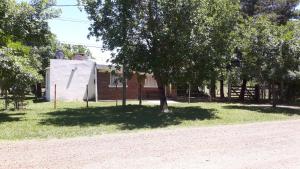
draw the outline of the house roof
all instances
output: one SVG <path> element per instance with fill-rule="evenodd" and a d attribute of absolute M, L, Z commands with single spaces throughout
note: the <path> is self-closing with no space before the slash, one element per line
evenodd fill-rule
<path fill-rule="evenodd" d="M 112 70 L 116 70 L 115 66 L 109 65 L 108 64 L 106 65 L 102 64 L 98 61 L 95 59 L 78 60 L 74 60 L 60 59 L 50 59 L 53 60 L 59 60 L 61 62 L 65 62 L 67 64 L 71 62 L 76 62 L 80 63 L 83 62 L 81 63 L 86 62 L 94 62 L 98 71 L 105 72 L 111 72 Z M 119 70 L 122 71 L 122 70 L 123 69 Z"/>

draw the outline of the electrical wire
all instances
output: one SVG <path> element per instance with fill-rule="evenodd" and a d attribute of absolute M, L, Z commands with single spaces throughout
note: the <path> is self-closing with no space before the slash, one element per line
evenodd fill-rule
<path fill-rule="evenodd" d="M 56 20 L 70 22 L 83 23 L 90 23 L 90 21 L 86 20 L 78 20 L 74 19 L 62 18 L 54 18 L 51 20 Z"/>
<path fill-rule="evenodd" d="M 65 4 L 61 5 L 49 5 L 52 7 L 77 7 L 84 6 L 82 5 L 76 4 L 78 5 L 71 4 L 67 5 L 69 4 Z"/>
<path fill-rule="evenodd" d="M 64 41 L 60 41 L 60 43 L 65 44 L 74 45 L 78 45 L 87 47 L 96 48 L 103 49 L 103 48 L 96 45 L 86 44 L 82 43 L 70 42 Z"/>

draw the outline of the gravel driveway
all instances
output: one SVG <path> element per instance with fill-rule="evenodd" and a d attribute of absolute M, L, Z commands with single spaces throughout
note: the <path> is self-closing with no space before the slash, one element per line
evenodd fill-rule
<path fill-rule="evenodd" d="M 126 134 L 116 134 L 91 137 L 58 140 L 36 141 L 6 142 L 0 142 L 0 168 L 6 169 L 13 168 L 19 169 L 46 168 L 61 169 L 59 168 L 97 169 L 160 169 L 238 169 L 300 169 L 300 120 L 293 121 L 273 122 L 240 125 L 179 129 L 166 129 Z"/>

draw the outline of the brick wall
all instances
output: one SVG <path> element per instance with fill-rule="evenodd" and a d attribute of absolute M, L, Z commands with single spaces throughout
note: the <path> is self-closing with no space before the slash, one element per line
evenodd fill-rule
<path fill-rule="evenodd" d="M 122 99 L 122 87 L 117 87 L 119 88 L 114 87 L 110 87 L 110 72 L 98 72 L 97 78 L 98 90 L 98 99 L 101 100 L 109 100 Z M 131 79 L 127 81 L 127 99 L 138 99 L 138 90 L 139 88 L 137 79 L 136 75 L 133 75 Z M 157 88 L 146 88 L 142 87 L 142 99 L 159 99 L 159 92 Z M 167 92 L 169 96 L 174 97 L 176 97 L 176 90 L 172 89 L 171 92 Z"/>

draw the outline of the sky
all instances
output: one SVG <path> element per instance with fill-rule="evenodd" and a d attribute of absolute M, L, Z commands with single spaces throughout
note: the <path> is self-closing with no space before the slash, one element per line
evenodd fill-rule
<path fill-rule="evenodd" d="M 51 31 L 51 32 L 55 34 L 60 42 L 70 44 L 77 45 L 83 45 L 88 46 L 91 52 L 93 57 L 97 59 L 100 64 L 110 64 L 106 62 L 110 57 L 110 52 L 103 52 L 102 48 L 102 43 L 98 41 L 98 43 L 94 38 L 88 39 L 87 36 L 89 32 L 88 30 L 90 22 L 86 13 L 84 10 L 80 11 L 78 7 L 74 6 L 67 7 L 54 7 L 56 8 L 60 8 L 62 12 L 59 18 L 53 19 L 48 21 Z M 57 5 L 77 5 L 77 0 L 57 0 Z M 23 1 L 30 1 L 28 0 L 17 0 L 18 2 Z"/>

